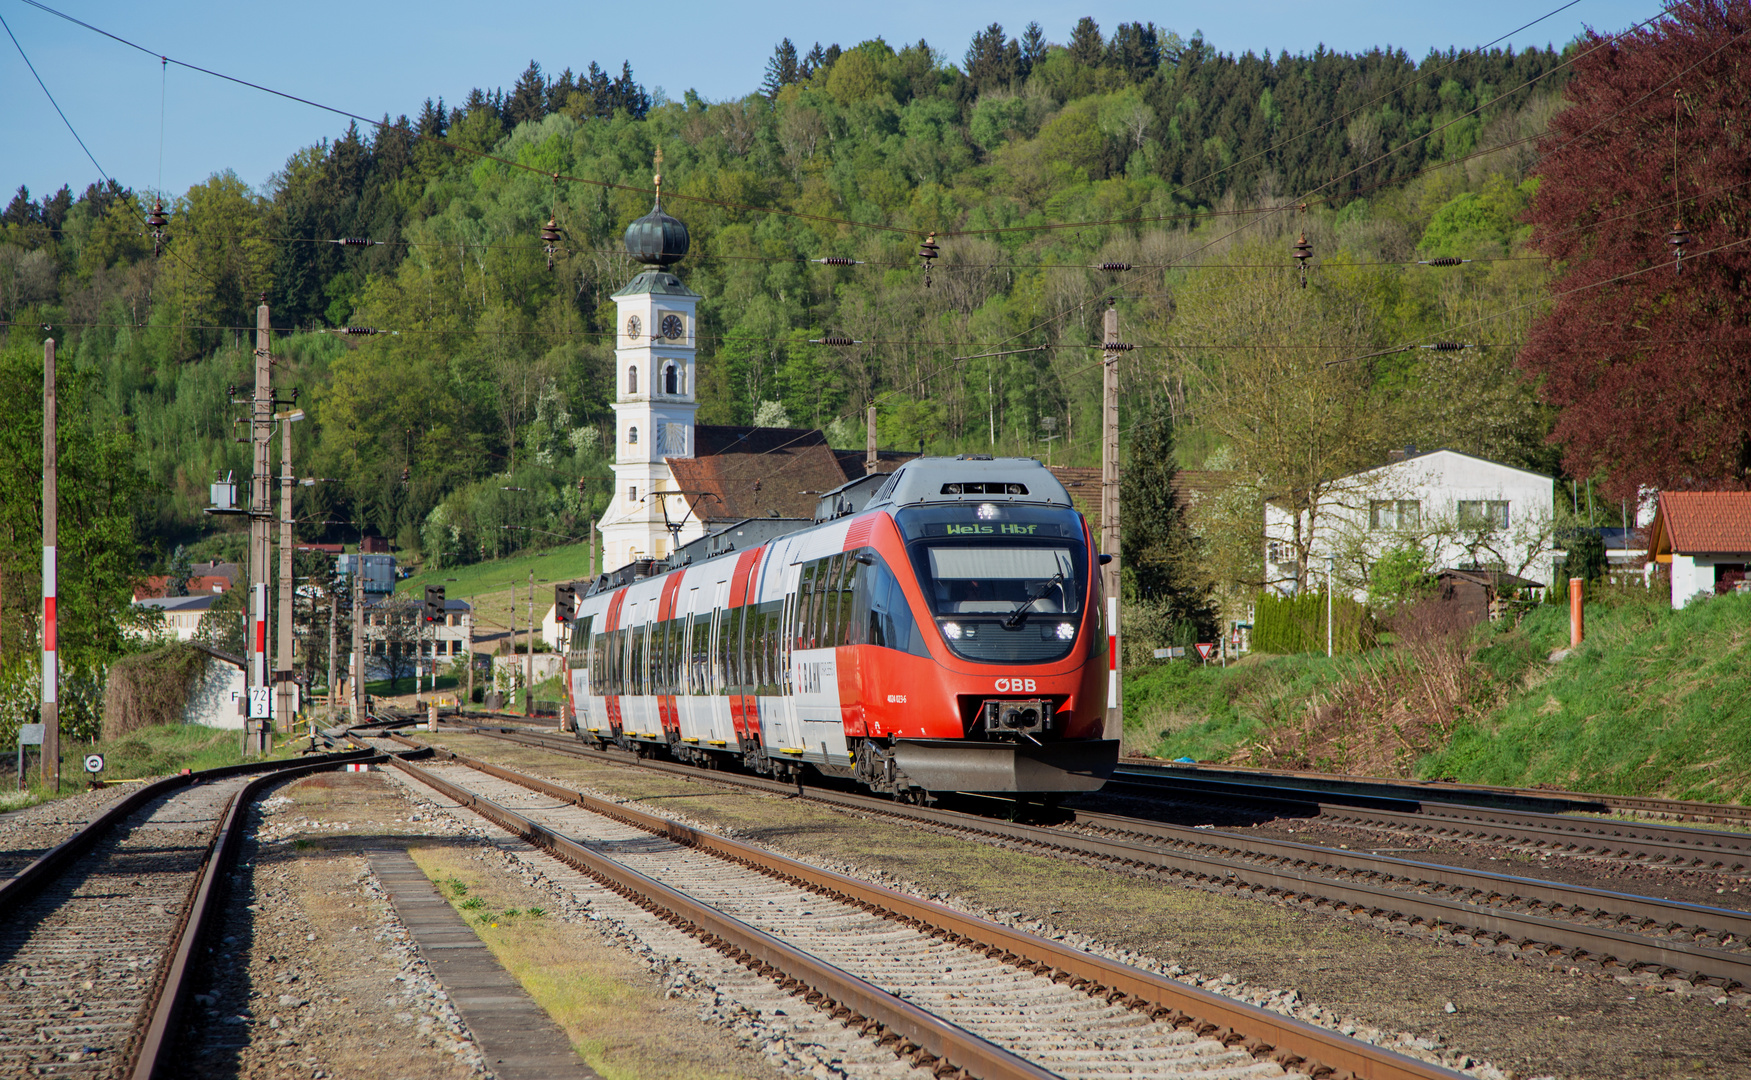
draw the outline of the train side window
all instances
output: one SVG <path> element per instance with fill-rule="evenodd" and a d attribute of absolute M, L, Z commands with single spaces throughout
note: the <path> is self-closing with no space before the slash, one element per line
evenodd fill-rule
<path fill-rule="evenodd" d="M 783 599 L 766 602 L 758 606 L 761 623 L 761 635 L 760 642 L 762 670 L 760 693 L 767 696 L 776 696 L 782 693 L 781 650 L 784 629 L 782 625 L 783 613 Z"/>
<path fill-rule="evenodd" d="M 696 695 L 707 694 L 710 657 L 709 646 L 711 612 L 707 609 L 695 612 L 692 618 L 691 637 L 691 663 L 689 692 Z"/>
<path fill-rule="evenodd" d="M 795 635 L 795 648 L 809 648 L 808 639 L 814 595 L 814 586 L 817 568 L 817 564 L 812 562 L 802 564 L 793 615 L 796 624 Z"/>
<path fill-rule="evenodd" d="M 825 575 L 823 582 L 817 586 L 821 594 L 822 614 L 817 647 L 831 647 L 837 643 L 840 580 L 842 576 L 843 560 L 841 555 L 834 555 L 824 561 Z"/>
<path fill-rule="evenodd" d="M 840 607 L 840 629 L 835 644 L 850 645 L 855 643 L 861 618 L 858 607 L 860 592 L 860 583 L 866 568 L 852 552 L 844 555 L 844 570 L 841 584 Z"/>

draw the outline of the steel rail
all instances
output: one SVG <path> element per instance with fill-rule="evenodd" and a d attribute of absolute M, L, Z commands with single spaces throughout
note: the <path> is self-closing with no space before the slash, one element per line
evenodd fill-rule
<path fill-rule="evenodd" d="M 329 769 L 376 756 L 371 751 L 326 755 L 317 759 L 248 763 L 166 777 L 130 792 L 66 840 L 49 850 L 0 888 L 0 918 L 14 918 L 19 908 L 52 882 L 68 872 L 129 817 L 159 798 L 199 783 L 262 772 L 228 800 L 186 893 L 164 957 L 155 967 L 116 1075 L 142 1080 L 176 1074 L 166 1061 L 186 997 L 189 971 L 213 907 L 216 884 L 234 855 L 242 830 L 238 824 L 258 791 L 287 777 Z"/>
<path fill-rule="evenodd" d="M 291 778 L 336 768 L 345 764 L 382 760 L 384 755 L 373 753 L 349 753 L 291 762 L 250 782 L 229 801 L 203 863 L 172 938 L 173 946 L 168 964 L 158 964 L 154 987 L 148 999 L 148 1018 L 137 1039 L 125 1074 L 133 1080 L 152 1080 L 180 1075 L 181 1070 L 169 1057 L 188 994 L 191 971 L 223 887 L 222 878 L 234 863 L 245 831 L 244 820 L 257 795 L 267 787 Z"/>
<path fill-rule="evenodd" d="M 1048 1080 L 1055 1075 L 886 991 L 643 874 L 527 817 L 397 757 L 392 765 L 522 839 L 553 854 L 650 910 L 660 909 L 671 922 L 692 927 L 694 935 L 751 966 L 777 973 L 787 988 L 806 986 L 815 1000 L 809 1002 L 833 1012 L 843 1007 L 847 1023 L 874 1022 L 904 1041 L 899 1049 L 904 1054 L 909 1043 L 913 1066 L 945 1065 L 984 1080 Z M 588 797 L 546 784 L 534 789 L 599 812 Z M 491 774 L 529 786 L 528 778 L 494 769 Z M 482 763 L 456 758 L 459 762 L 480 768 Z"/>
<path fill-rule="evenodd" d="M 1336 1032 L 1105 959 L 886 888 L 804 864 L 746 844 L 692 828 L 630 806 L 607 802 L 516 771 L 392 734 L 385 737 L 406 746 L 432 750 L 439 757 L 765 873 L 833 899 L 851 903 L 957 943 L 983 949 L 993 957 L 1183 1027 L 1316 1075 L 1384 1080 L 1458 1076 L 1449 1070 L 1344 1037 Z M 496 809 L 515 825 L 510 830 L 546 843 L 563 838 L 509 810 Z M 433 785 L 466 806 L 487 802 L 457 786 L 449 790 Z M 600 855 L 578 845 L 577 855 L 606 862 Z M 425 772 L 394 758 L 395 766 L 411 773 Z M 823 993 L 837 998 L 837 991 L 818 986 Z M 852 978 L 825 964 L 833 975 Z M 953 1053 L 939 1055 L 955 1063 Z M 907 1035 L 923 1046 L 923 1038 Z"/>
<path fill-rule="evenodd" d="M 1149 774 L 1143 778 L 1121 776 L 1108 782 L 1107 792 L 1129 788 L 1148 795 L 1200 795 L 1245 803 L 1314 809 L 1320 818 L 1339 824 L 1379 824 L 1446 839 L 1493 841 L 1521 840 L 1571 853 L 1637 858 L 1674 865 L 1729 871 L 1751 869 L 1751 834 L 1697 828 L 1461 805 L 1368 794 L 1344 794 L 1195 777 Z"/>
<path fill-rule="evenodd" d="M 1751 916 L 1744 912 L 1335 849 L 1105 815 L 1085 815 L 1097 827 L 1154 836 L 1192 850 L 1179 852 L 1036 826 L 900 804 L 818 788 L 802 789 L 802 797 L 865 813 L 876 813 L 1171 874 L 1202 883 L 1237 885 L 1296 902 L 1321 901 L 1372 915 L 1394 913 L 1432 929 L 1477 931 L 1520 946 L 1550 946 L 1575 959 L 1589 958 L 1603 965 L 1648 966 L 1694 979 L 1713 979 L 1751 987 L 1751 955 L 1529 912 L 1506 911 L 1490 901 L 1517 897 L 1560 909 L 1592 913 L 1603 910 L 1620 921 L 1638 918 L 1674 932 L 1704 926 L 1715 936 L 1736 935 L 1741 943 L 1751 939 Z M 799 795 L 796 787 L 767 780 L 722 774 L 565 745 L 569 739 L 475 729 L 476 733 L 534 747 L 612 761 L 676 775 L 762 789 L 775 794 Z M 1334 878 L 1333 866 L 1401 879 L 1420 879 L 1485 897 L 1483 903 Z M 1283 865 L 1263 866 L 1236 855 L 1250 850 Z"/>
<path fill-rule="evenodd" d="M 1117 775 L 1179 778 L 1191 775 L 1204 779 L 1273 787 L 1297 787 L 1332 794 L 1368 794 L 1419 801 L 1431 797 L 1453 804 L 1559 813 L 1602 813 L 1628 811 L 1673 819 L 1751 826 L 1751 806 L 1561 790 L 1458 783 L 1454 781 L 1360 777 L 1318 772 L 1190 763 L 1145 764 L 1132 762 L 1120 765 Z"/>

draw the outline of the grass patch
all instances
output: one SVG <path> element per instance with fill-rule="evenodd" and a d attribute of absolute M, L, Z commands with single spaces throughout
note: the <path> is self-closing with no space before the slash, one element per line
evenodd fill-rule
<path fill-rule="evenodd" d="M 586 578 L 590 567 L 588 543 L 558 546 L 537 552 L 463 566 L 422 571 L 396 583 L 396 593 L 423 598 L 426 585 L 445 586 L 447 599 L 462 599 L 474 606 L 477 635 L 509 628 L 513 621 L 511 605 L 516 604 L 514 620 L 520 640 L 528 630 L 529 576 L 532 571 L 536 581 L 534 619 L 541 619 L 553 602 L 551 583 Z M 602 565 L 600 548 L 596 566 Z"/>
<path fill-rule="evenodd" d="M 1520 630 L 1492 646 L 1498 671 L 1516 681 L 1517 694 L 1490 715 L 1457 727 L 1448 746 L 1422 761 L 1419 773 L 1482 783 L 1541 784 L 1614 794 L 1745 802 L 1751 794 L 1751 596 L 1723 595 L 1674 612 L 1656 597 L 1641 603 L 1633 596 L 1606 598 L 1588 609 L 1587 635 L 1580 649 L 1559 665 L 1542 665 L 1543 654 L 1567 644 L 1567 609 L 1546 607 L 1530 615 Z M 1529 653 L 1539 661 L 1516 668 L 1515 661 Z"/>
<path fill-rule="evenodd" d="M 728 1045 L 728 1038 L 696 1019 L 691 1004 L 666 1001 L 641 964 L 618 949 L 604 944 L 592 930 L 547 917 L 538 893 L 507 875 L 486 873 L 464 853 L 450 848 L 413 848 L 410 855 L 502 964 L 564 1031 L 581 1058 L 607 1080 L 721 1080 L 772 1076 L 753 1055 Z"/>
<path fill-rule="evenodd" d="M 1549 654 L 1568 645 L 1567 605 L 1536 607 L 1517 625 L 1507 621 L 1476 627 L 1456 700 L 1476 703 L 1437 729 L 1443 733 L 1434 749 L 1407 763 L 1414 775 L 1489 784 L 1562 787 L 1603 793 L 1751 802 L 1751 595 L 1720 596 L 1673 612 L 1660 593 L 1626 587 L 1598 589 L 1587 601 L 1585 643 L 1562 663 L 1550 664 Z M 1368 701 L 1354 690 L 1403 648 L 1397 644 L 1354 656 L 1252 656 L 1226 669 L 1170 662 L 1126 676 L 1126 746 L 1164 757 L 1250 764 L 1274 737 L 1335 700 Z M 1410 699 L 1381 702 L 1346 719 L 1360 742 L 1401 740 L 1404 727 L 1389 714 L 1415 708 Z M 1341 772 L 1344 762 L 1314 762 Z"/>
<path fill-rule="evenodd" d="M 1263 730 L 1285 720 L 1313 694 L 1339 680 L 1354 660 L 1343 656 L 1332 660 L 1318 654 L 1276 655 L 1254 654 L 1225 668 L 1177 661 L 1154 665 L 1124 677 L 1125 750 L 1173 759 L 1185 757 L 1203 761 L 1226 761 L 1256 742 Z"/>

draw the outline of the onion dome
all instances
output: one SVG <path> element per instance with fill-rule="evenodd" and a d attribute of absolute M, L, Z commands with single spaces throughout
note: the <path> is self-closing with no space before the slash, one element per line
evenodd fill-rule
<path fill-rule="evenodd" d="M 668 266 L 682 259 L 689 251 L 689 234 L 683 223 L 661 210 L 662 152 L 659 144 L 654 157 L 655 173 L 653 177 L 656 195 L 652 211 L 629 226 L 624 237 L 625 249 L 636 261 L 653 266 Z"/>
<path fill-rule="evenodd" d="M 688 253 L 690 240 L 687 228 L 682 222 L 662 211 L 659 203 L 649 214 L 634 221 L 627 229 L 624 238 L 625 250 L 638 262 L 654 266 L 667 266 L 678 261 Z"/>

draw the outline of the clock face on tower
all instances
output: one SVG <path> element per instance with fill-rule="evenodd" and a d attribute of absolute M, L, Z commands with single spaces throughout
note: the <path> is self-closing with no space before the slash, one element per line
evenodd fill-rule
<path fill-rule="evenodd" d="M 638 315 L 631 315 L 626 322 L 626 334 L 629 339 L 635 340 L 639 338 L 642 331 L 642 323 Z"/>
<path fill-rule="evenodd" d="M 680 316 L 673 314 L 668 314 L 661 319 L 661 332 L 664 337 L 671 340 L 679 339 L 684 333 L 684 323 Z"/>

